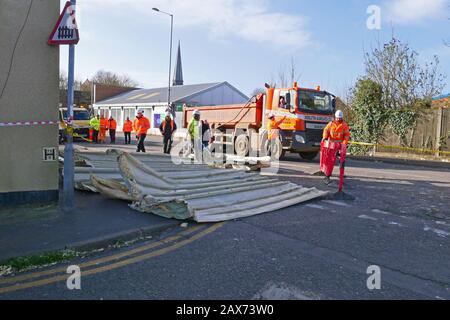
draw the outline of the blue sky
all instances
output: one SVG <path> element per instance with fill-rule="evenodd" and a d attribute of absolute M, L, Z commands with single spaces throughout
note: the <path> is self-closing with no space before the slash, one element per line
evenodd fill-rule
<path fill-rule="evenodd" d="M 392 33 L 418 51 L 422 61 L 427 61 L 435 54 L 439 56 L 441 63 L 441 71 L 448 75 L 446 92 L 450 92 L 450 48 L 443 45 L 443 39 L 450 39 L 450 0 L 321 0 L 315 1 L 296 0 L 78 0 L 78 21 L 81 39 L 76 52 L 76 74 L 78 79 L 86 79 L 101 69 L 128 75 L 139 82 L 145 88 L 167 85 L 170 17 L 151 11 L 152 6 L 175 14 L 174 44 L 174 59 L 176 52 L 176 43 L 181 40 L 185 84 L 224 81 L 228 81 L 248 95 L 257 87 L 263 87 L 265 82 L 278 81 L 279 70 L 288 67 L 293 57 L 300 75 L 299 85 L 306 87 L 321 85 L 323 89 L 341 95 L 353 84 L 358 76 L 363 74 L 363 51 L 377 45 L 377 40 L 388 41 Z M 368 18 L 367 7 L 374 4 L 381 8 L 381 30 L 369 30 L 365 24 Z M 67 70 L 67 47 L 61 47 L 61 70 Z"/>

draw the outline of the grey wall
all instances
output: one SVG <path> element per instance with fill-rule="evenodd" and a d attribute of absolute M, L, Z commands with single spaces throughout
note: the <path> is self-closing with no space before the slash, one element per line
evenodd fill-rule
<path fill-rule="evenodd" d="M 0 94 L 5 84 L 11 60 L 12 64 L 10 75 L 3 95 L 0 99 L 0 122 L 33 121 L 57 121 L 59 62 L 59 48 L 47 45 L 47 40 L 59 15 L 59 1 L 53 0 L 34 0 L 29 16 L 22 33 L 19 38 L 19 34 L 25 20 L 32 0 L 0 0 Z M 54 198 L 58 187 L 58 162 L 42 162 L 42 147 L 58 147 L 58 125 L 42 125 L 30 127 L 0 127 L 0 205 L 10 202 L 19 201 L 27 201 Z M 18 42 L 13 56 L 13 50 L 17 38 Z"/>

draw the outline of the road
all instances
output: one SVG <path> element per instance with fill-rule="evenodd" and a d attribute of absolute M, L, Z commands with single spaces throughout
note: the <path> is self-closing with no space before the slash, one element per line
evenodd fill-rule
<path fill-rule="evenodd" d="M 450 170 L 443 168 L 430 168 L 351 160 L 347 164 L 346 191 L 357 199 L 350 202 L 320 200 L 249 218 L 217 224 L 199 225 L 191 222 L 187 228 L 180 227 L 163 233 L 158 237 L 126 248 L 105 251 L 70 263 L 81 267 L 81 290 L 68 290 L 66 284 L 66 264 L 10 278 L 0 279 L 0 299 L 450 299 Z M 336 180 L 328 187 L 323 185 L 320 177 L 311 175 L 318 169 L 318 162 L 305 162 L 296 155 L 289 155 L 280 165 L 279 177 L 308 187 L 314 186 L 324 190 L 334 191 L 338 188 Z M 368 290 L 368 266 L 379 266 L 381 289 Z M 150 153 L 160 148 L 159 142 L 153 139 L 149 146 Z"/>

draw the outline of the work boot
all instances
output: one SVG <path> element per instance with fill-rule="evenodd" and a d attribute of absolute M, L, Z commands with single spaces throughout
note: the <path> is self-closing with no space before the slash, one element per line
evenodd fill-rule
<path fill-rule="evenodd" d="M 330 177 L 328 177 L 326 176 L 323 180 L 323 181 L 325 185 L 329 185 L 331 182 L 331 181 Z"/>

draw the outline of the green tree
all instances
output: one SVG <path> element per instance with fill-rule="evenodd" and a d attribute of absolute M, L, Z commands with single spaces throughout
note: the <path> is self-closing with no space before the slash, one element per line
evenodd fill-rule
<path fill-rule="evenodd" d="M 383 102 L 383 93 L 381 85 L 369 79 L 359 79 L 356 84 L 355 88 L 353 89 L 350 106 L 350 110 L 352 114 L 350 125 L 352 130 L 352 140 L 360 141 L 377 144 L 382 139 L 384 131 L 389 121 L 389 110 L 386 109 Z M 351 146 L 353 153 L 366 153 L 371 148 L 363 146 Z"/>

